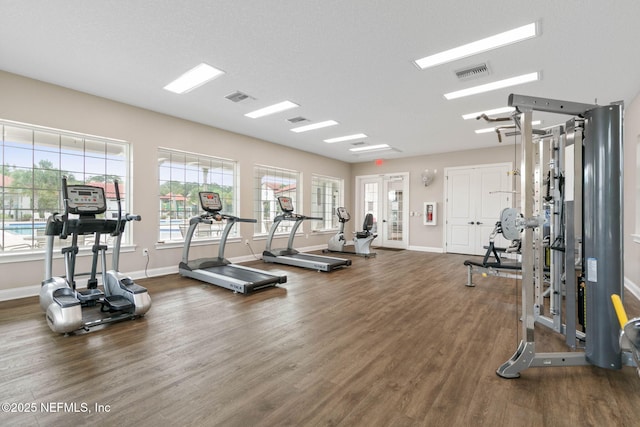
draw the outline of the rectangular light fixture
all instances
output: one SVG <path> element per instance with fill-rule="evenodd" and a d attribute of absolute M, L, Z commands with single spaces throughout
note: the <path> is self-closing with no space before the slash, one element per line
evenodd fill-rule
<path fill-rule="evenodd" d="M 486 128 L 475 130 L 475 133 L 478 134 L 493 132 L 498 128 L 496 127 L 489 127 L 491 128 Z M 531 125 L 537 125 L 541 124 L 541 121 L 539 120 L 537 121 L 532 121 Z"/>
<path fill-rule="evenodd" d="M 480 53 L 532 38 L 538 35 L 536 22 L 520 27 L 451 49 L 413 61 L 420 69 L 424 69 L 474 55 Z"/>
<path fill-rule="evenodd" d="M 277 113 L 288 110 L 294 108 L 299 107 L 299 105 L 294 103 L 290 101 L 284 101 L 279 103 L 245 114 L 246 117 L 254 118 L 258 118 Z"/>
<path fill-rule="evenodd" d="M 391 147 L 387 144 L 377 144 L 379 145 L 364 146 L 360 147 L 351 148 L 348 150 L 354 152 L 373 151 L 379 151 L 391 149 Z"/>
<path fill-rule="evenodd" d="M 461 116 L 464 120 L 475 119 L 484 114 L 488 116 L 500 114 L 504 114 L 509 113 L 515 111 L 515 107 L 503 107 L 467 114 Z"/>
<path fill-rule="evenodd" d="M 539 73 L 537 72 L 522 75 L 493 82 L 465 89 L 444 94 L 444 97 L 448 100 L 450 100 L 472 95 L 483 93 L 495 90 L 530 82 L 539 80 Z"/>
<path fill-rule="evenodd" d="M 336 125 L 340 124 L 337 121 L 333 120 L 329 120 L 321 122 L 320 122 L 289 129 L 293 132 L 299 133 L 322 128 Z"/>
<path fill-rule="evenodd" d="M 164 87 L 164 89 L 178 94 L 186 93 L 224 74 L 224 72 L 205 63 L 201 63 L 183 74 L 179 77 Z"/>
<path fill-rule="evenodd" d="M 357 133 L 359 134 L 354 134 L 340 137 L 325 139 L 324 142 L 329 143 L 334 143 L 352 140 L 357 139 L 367 138 L 367 135 L 362 133 Z"/>

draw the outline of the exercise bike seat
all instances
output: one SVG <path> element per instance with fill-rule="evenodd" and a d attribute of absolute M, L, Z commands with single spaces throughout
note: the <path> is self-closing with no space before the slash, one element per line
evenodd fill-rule
<path fill-rule="evenodd" d="M 366 238 L 372 236 L 377 237 L 377 236 L 370 232 L 373 226 L 373 216 L 371 213 L 367 213 L 365 216 L 363 224 L 362 231 L 359 231 L 355 233 L 356 238 Z"/>

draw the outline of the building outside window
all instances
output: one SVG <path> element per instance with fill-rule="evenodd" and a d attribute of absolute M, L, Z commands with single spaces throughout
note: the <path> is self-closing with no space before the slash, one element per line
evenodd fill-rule
<path fill-rule="evenodd" d="M 159 229 L 158 242 L 182 241 L 189 226 L 189 219 L 203 213 L 197 194 L 201 191 L 211 191 L 219 193 L 223 205 L 222 213 L 236 215 L 237 207 L 237 193 L 236 189 L 237 171 L 237 161 L 165 148 L 159 148 L 158 153 L 158 183 Z M 217 239 L 221 234 L 224 224 L 214 222 L 213 224 L 199 224 L 192 239 Z M 233 228 L 229 237 L 237 235 L 237 227 Z"/>
<path fill-rule="evenodd" d="M 312 221 L 312 231 L 336 231 L 339 227 L 339 222 L 336 213 L 337 207 L 343 206 L 344 201 L 343 198 L 343 179 L 313 174 L 312 177 L 311 216 L 318 217 L 322 217 L 323 221 Z"/>
<path fill-rule="evenodd" d="M 0 255 L 18 251 L 33 251 L 44 250 L 45 237 L 44 230 L 47 218 L 53 213 L 63 212 L 61 197 L 61 178 L 66 175 L 69 184 L 85 184 L 104 188 L 108 206 L 107 212 L 99 217 L 113 217 L 117 212 L 117 205 L 115 201 L 114 178 L 119 180 L 123 211 L 130 205 L 128 198 L 129 193 L 130 148 L 128 142 L 16 122 L 0 120 L 1 139 L 0 145 Z M 79 246 L 92 245 L 91 239 L 79 239 Z M 123 238 L 123 244 L 130 243 L 130 233 L 126 232 Z M 56 244 L 61 245 L 60 240 L 56 238 Z"/>
<path fill-rule="evenodd" d="M 268 233 L 275 217 L 281 213 L 277 198 L 280 196 L 290 197 L 293 203 L 295 213 L 300 207 L 300 173 L 296 171 L 267 166 L 257 165 L 254 169 L 254 216 L 257 220 L 255 227 L 255 234 L 261 234 L 263 235 Z M 279 226 L 275 233 L 289 233 L 292 222 L 288 221 L 283 221 Z"/>

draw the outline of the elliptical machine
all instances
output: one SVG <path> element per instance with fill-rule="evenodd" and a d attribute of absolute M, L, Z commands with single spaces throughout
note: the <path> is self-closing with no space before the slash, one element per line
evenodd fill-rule
<path fill-rule="evenodd" d="M 373 222 L 373 216 L 370 212 L 366 214 L 361 231 L 354 232 L 353 244 L 354 250 L 345 249 L 346 243 L 346 239 L 344 235 L 344 224 L 350 220 L 350 215 L 344 207 L 337 207 L 336 214 L 340 223 L 340 228 L 337 234 L 332 237 L 328 243 L 328 247 L 324 252 L 334 252 L 352 254 L 363 256 L 366 258 L 376 256 L 376 253 L 371 252 L 371 243 L 378 236 L 372 232 Z"/>
<path fill-rule="evenodd" d="M 95 216 L 105 213 L 107 209 L 106 200 L 103 188 L 89 185 L 67 185 L 67 178 L 63 176 L 61 194 L 64 211 L 62 215 L 56 213 L 48 218 L 46 226 L 45 274 L 40 293 L 40 306 L 46 314 L 47 323 L 54 332 L 67 334 L 80 329 L 88 330 L 94 326 L 143 316 L 151 307 L 151 299 L 146 289 L 118 271 L 121 241 L 126 222 L 134 220 L 139 221 L 141 216 L 127 214 L 123 216 L 118 181 L 114 179 L 114 185 L 118 210 L 117 219 L 100 219 Z M 87 282 L 87 289 L 81 290 L 76 289 L 75 270 L 76 258 L 79 251 L 78 237 L 84 235 L 94 235 L 92 267 L 89 278 Z M 62 249 L 65 267 L 65 276 L 55 278 L 52 274 L 53 254 L 55 237 L 65 240 L 71 235 L 71 245 Z M 106 257 L 107 245 L 101 244 L 100 239 L 102 234 L 109 234 L 115 238 L 112 257 L 112 270 L 106 270 Z M 82 308 L 99 306 L 99 313 L 110 313 L 91 319 L 85 319 Z M 102 265 L 102 284 L 105 291 L 98 289 L 97 271 L 98 257 Z M 71 219 L 69 215 L 78 215 L 78 219 Z"/>

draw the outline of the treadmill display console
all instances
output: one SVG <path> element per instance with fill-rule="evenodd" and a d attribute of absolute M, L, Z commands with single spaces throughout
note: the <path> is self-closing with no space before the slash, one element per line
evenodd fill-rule
<path fill-rule="evenodd" d="M 222 208 L 222 203 L 219 194 L 214 192 L 199 192 L 200 201 L 203 209 L 208 212 L 214 212 L 212 211 L 219 212 Z"/>
<path fill-rule="evenodd" d="M 294 208 L 293 207 L 292 199 L 288 197 L 280 196 L 282 197 L 278 197 L 278 201 L 283 212 L 293 212 Z"/>

